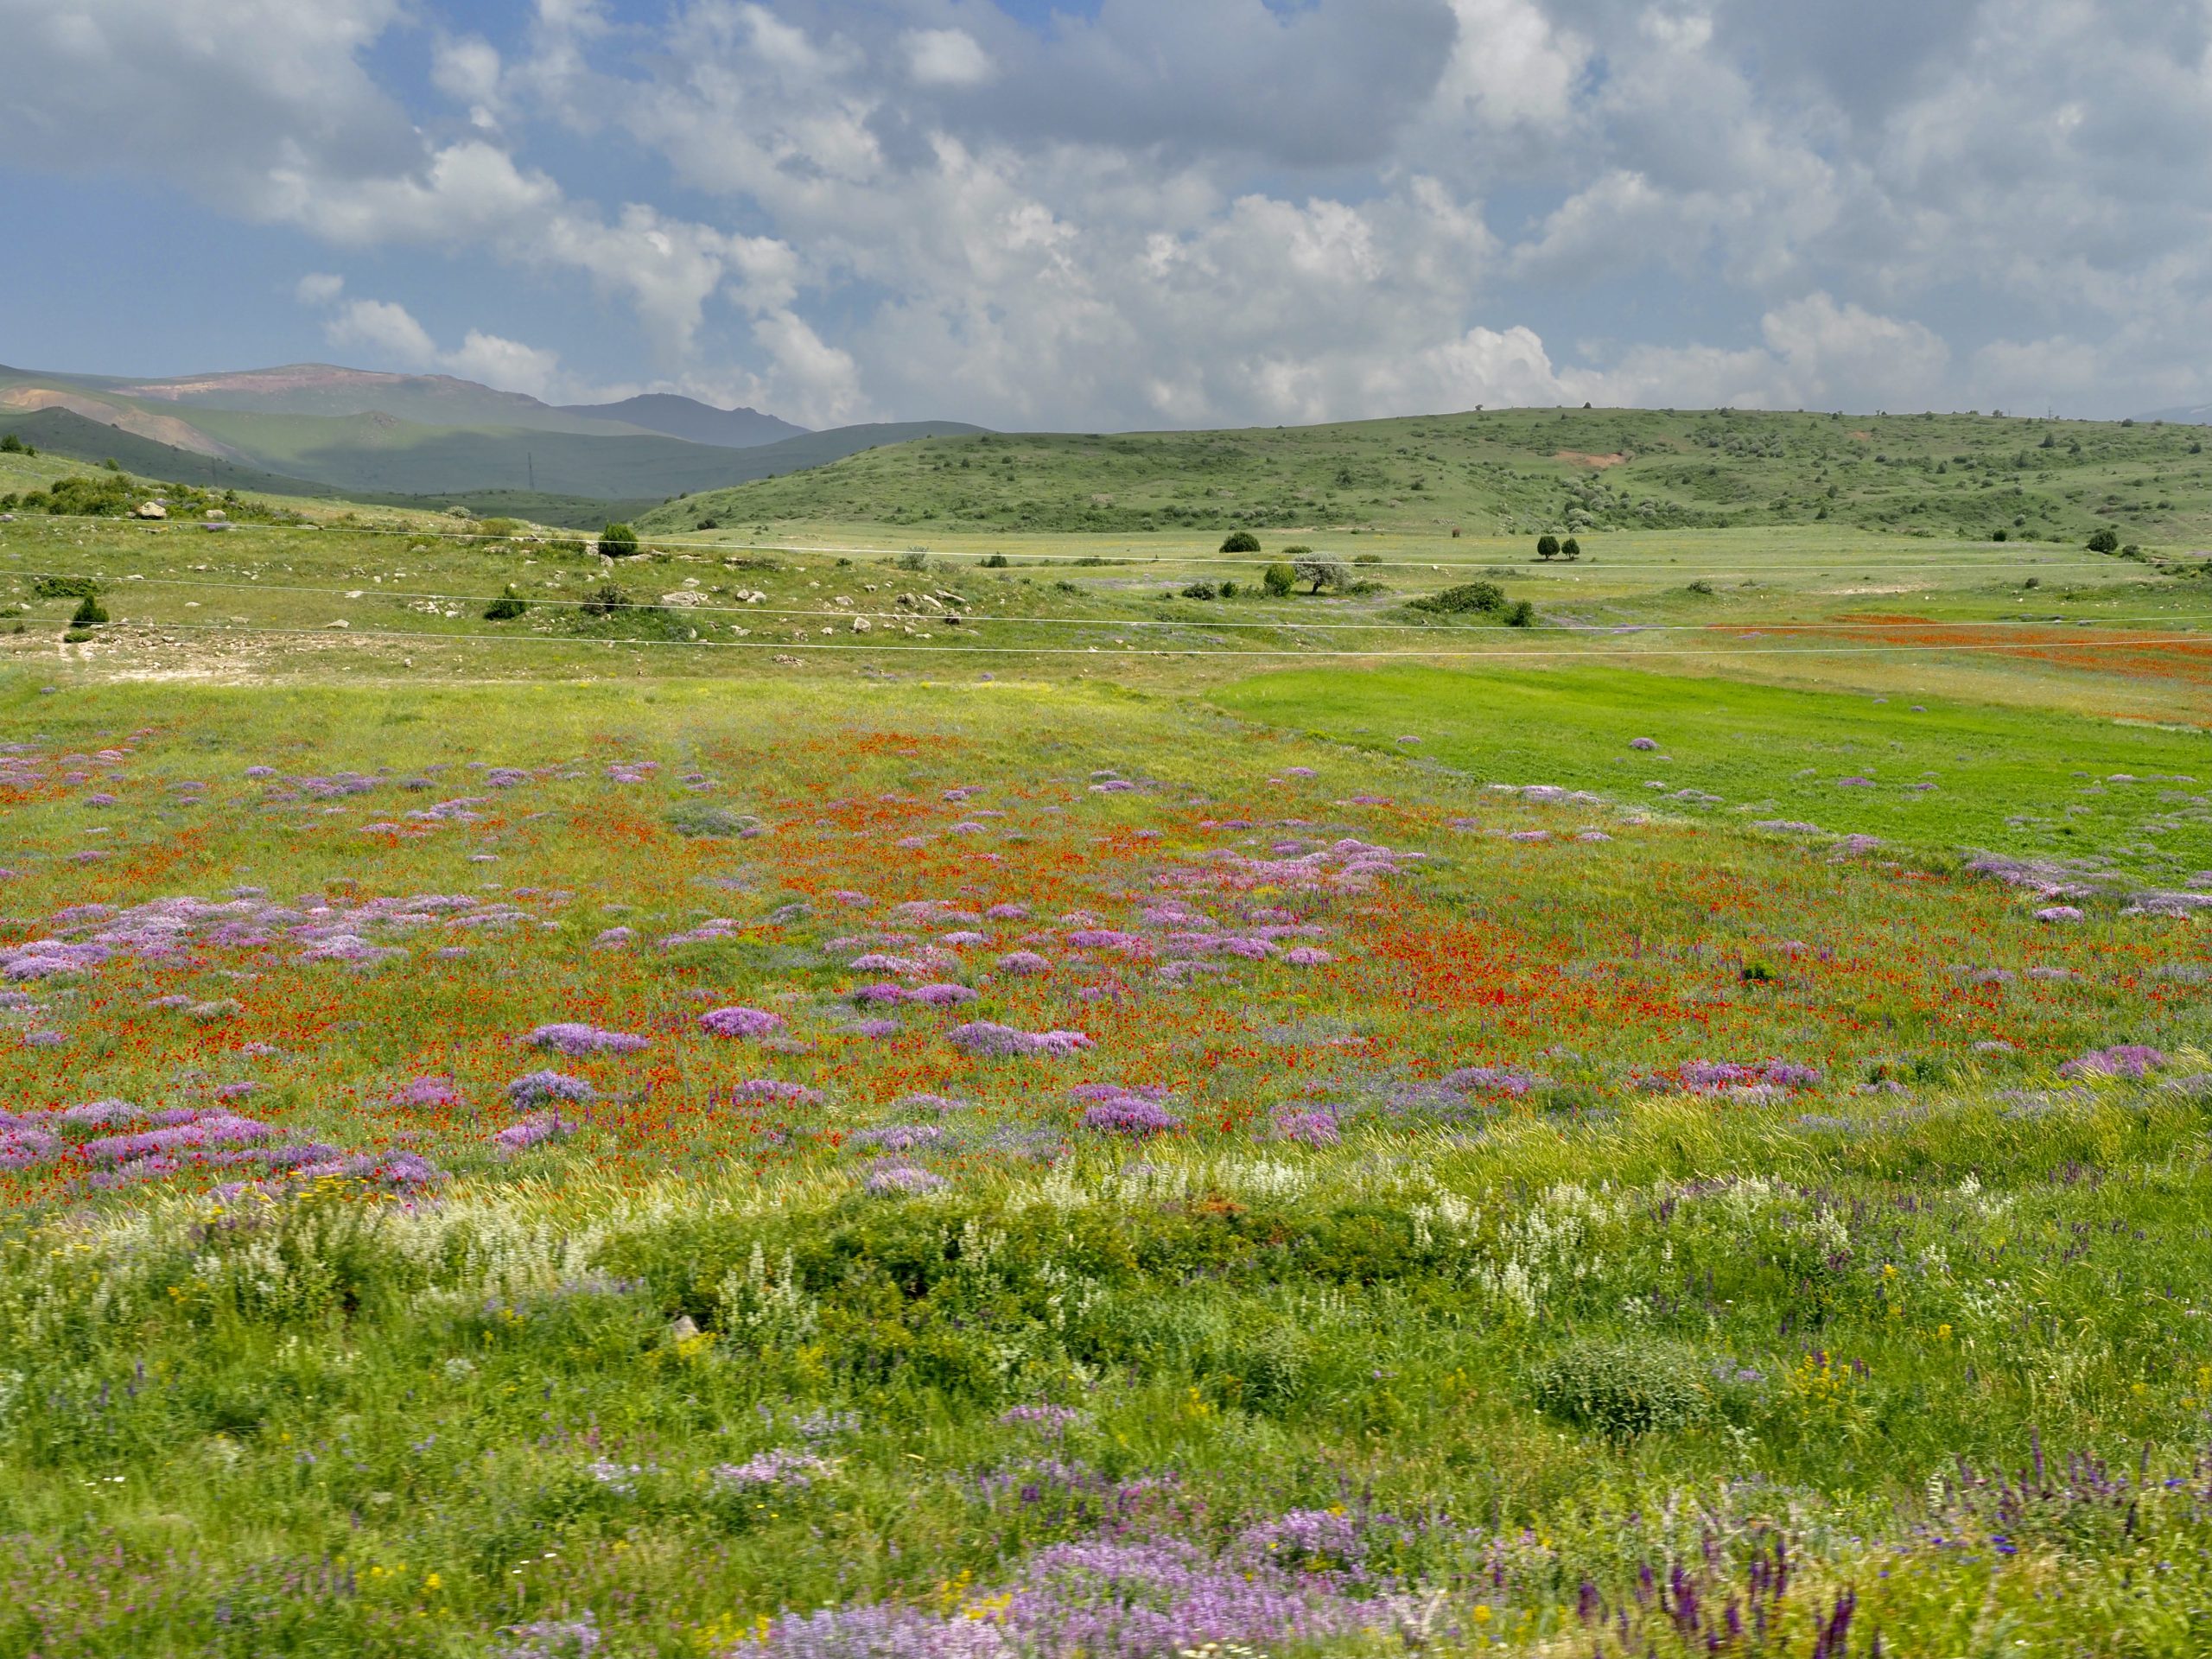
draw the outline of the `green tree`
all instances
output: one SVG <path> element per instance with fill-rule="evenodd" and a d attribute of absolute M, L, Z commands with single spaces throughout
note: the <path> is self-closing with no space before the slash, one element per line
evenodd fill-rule
<path fill-rule="evenodd" d="M 1343 589 L 1348 579 L 1347 568 L 1340 559 L 1328 554 L 1311 554 L 1294 562 L 1293 568 L 1296 580 L 1311 583 L 1310 593 L 1318 594 L 1325 586 L 1335 589 Z"/>
<path fill-rule="evenodd" d="M 1538 559 L 1548 562 L 1557 557 L 1561 551 L 1560 541 L 1555 536 L 1547 533 L 1539 537 L 1536 545 Z"/>
<path fill-rule="evenodd" d="M 1221 544 L 1220 552 L 1226 554 L 1255 553 L 1262 550 L 1262 544 L 1253 532 L 1240 530 L 1230 533 Z"/>
<path fill-rule="evenodd" d="M 528 602 L 520 597 L 510 583 L 499 597 L 492 601 L 483 614 L 486 620 L 498 621 L 515 619 L 525 613 L 530 607 Z"/>
<path fill-rule="evenodd" d="M 24 445 L 17 434 L 10 432 L 0 436 L 0 453 L 10 454 L 23 454 Z"/>
<path fill-rule="evenodd" d="M 1268 565 L 1262 572 L 1262 586 L 1268 595 L 1278 598 L 1288 596 L 1294 592 L 1298 575 L 1290 563 L 1278 562 Z"/>
<path fill-rule="evenodd" d="M 2109 528 L 2101 528 L 2093 533 L 2088 539 L 2086 545 L 2090 551 L 2101 554 L 2109 554 L 2116 552 L 2120 546 L 2120 541 L 2115 532 Z"/>
<path fill-rule="evenodd" d="M 623 557 L 635 555 L 639 550 L 639 538 L 633 528 L 626 523 L 608 523 L 599 537 L 599 550 L 603 556 L 610 557 Z"/>
<path fill-rule="evenodd" d="M 1575 562 L 1581 556 L 1582 550 L 1578 540 L 1570 536 L 1561 543 L 1560 550 L 1562 556 L 1568 562 Z"/>
<path fill-rule="evenodd" d="M 87 594 L 81 601 L 72 617 L 70 626 L 73 628 L 83 628 L 105 624 L 110 620 L 109 613 L 96 595 Z"/>

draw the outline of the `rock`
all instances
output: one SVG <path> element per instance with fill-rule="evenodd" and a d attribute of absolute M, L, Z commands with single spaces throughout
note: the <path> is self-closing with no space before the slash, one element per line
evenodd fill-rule
<path fill-rule="evenodd" d="M 857 634 L 871 632 L 873 626 L 867 616 L 855 615 L 851 620 L 850 628 L 851 632 Z"/>
<path fill-rule="evenodd" d="M 165 520 L 168 510 L 161 503 L 149 500 L 140 504 L 135 510 L 135 518 L 143 520 Z"/>
<path fill-rule="evenodd" d="M 694 1339 L 701 1334 L 700 1328 L 689 1314 L 679 1314 L 669 1327 L 671 1338 L 680 1343 Z"/>

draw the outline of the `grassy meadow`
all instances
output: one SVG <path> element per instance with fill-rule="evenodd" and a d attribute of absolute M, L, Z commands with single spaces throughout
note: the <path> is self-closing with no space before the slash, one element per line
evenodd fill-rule
<path fill-rule="evenodd" d="M 618 561 L 558 531 L 296 501 L 221 531 L 21 509 L 0 535 L 0 1656 L 380 1655 L 525 1659 L 1182 1659 L 1182 1656 L 2185 1656 L 2212 1648 L 2212 1001 L 2211 590 L 2188 560 L 1827 522 L 1583 527 L 1574 564 L 1535 563 L 1529 535 L 1406 524 L 1305 539 L 1345 561 L 1344 591 L 1266 596 L 1257 556 L 1219 554 L 1224 525 L 899 531 L 865 512 L 664 531 Z M 2084 459 L 2153 469 L 2179 429 L 2082 429 Z M 790 493 L 949 454 L 923 443 L 747 489 Z M 2017 434 L 1960 420 L 1930 444 L 2012 456 Z M 0 492 L 52 492 L 51 464 L 0 455 Z M 1475 581 L 1529 612 L 1422 607 Z"/>

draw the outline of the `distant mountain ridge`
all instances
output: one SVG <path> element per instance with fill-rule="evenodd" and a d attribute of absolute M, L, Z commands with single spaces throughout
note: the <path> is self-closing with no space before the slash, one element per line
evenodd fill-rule
<path fill-rule="evenodd" d="M 2158 410 L 2134 417 L 2140 423 L 2161 422 L 2177 424 L 2212 424 L 2212 404 L 2200 404 Z"/>
<path fill-rule="evenodd" d="M 648 393 L 607 404 L 559 406 L 561 412 L 582 417 L 619 422 L 690 442 L 733 448 L 750 448 L 806 435 L 810 429 L 744 406 L 723 410 L 686 397 L 665 393 Z"/>
<path fill-rule="evenodd" d="M 510 499 L 592 500 L 639 506 L 823 464 L 875 446 L 981 430 L 962 423 L 925 422 L 851 427 L 813 433 L 750 409 L 725 410 L 668 394 L 649 394 L 611 405 L 565 409 L 447 375 L 396 375 L 313 363 L 251 371 L 148 380 L 0 369 L 0 432 L 21 424 L 60 452 L 92 459 L 111 454 L 146 475 L 189 481 L 206 476 L 257 480 L 251 486 L 280 492 L 296 481 L 308 493 L 337 492 L 361 499 L 436 496 L 459 501 L 493 493 Z"/>

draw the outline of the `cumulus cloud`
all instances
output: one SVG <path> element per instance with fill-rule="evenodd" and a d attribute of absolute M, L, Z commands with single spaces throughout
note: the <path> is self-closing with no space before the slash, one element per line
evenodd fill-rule
<path fill-rule="evenodd" d="M 2045 398 L 2090 413 L 2212 397 L 2212 177 L 2195 162 L 2212 140 L 2212 10 L 2163 0 L 1868 0 L 1847 10 L 1726 0 L 1106 0 L 1037 22 L 1000 0 L 694 0 L 625 18 L 594 0 L 546 0 L 495 46 L 435 0 L 0 0 L 10 55 L 14 164 L 50 171 L 136 173 L 185 185 L 223 213 L 292 227 L 342 255 L 399 246 L 498 259 L 635 320 L 641 363 L 601 362 L 604 377 L 732 389 L 812 421 L 936 413 L 1058 427 L 1325 418 L 1502 401 L 1988 406 Z M 534 387 L 561 383 L 563 358 L 486 332 L 442 353 L 405 314 L 318 271 L 299 290 L 353 347 Z M 391 79 L 397 37 L 429 67 L 427 88 Z"/>

